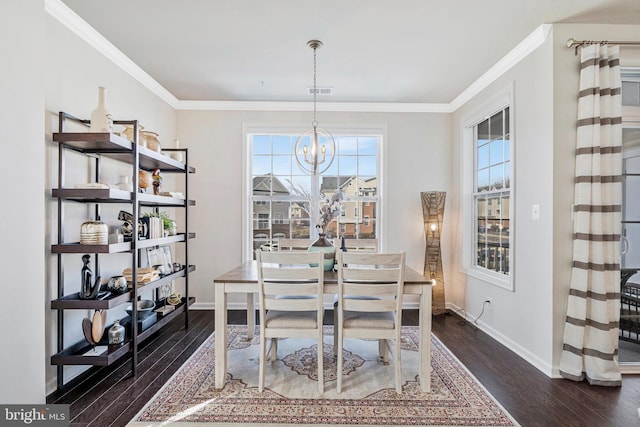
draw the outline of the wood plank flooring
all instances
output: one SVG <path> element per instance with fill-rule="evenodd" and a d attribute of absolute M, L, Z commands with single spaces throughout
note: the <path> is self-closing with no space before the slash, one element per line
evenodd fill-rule
<path fill-rule="evenodd" d="M 474 326 L 453 315 L 434 317 L 432 331 L 459 359 L 522 426 L 623 427 L 640 426 L 640 376 L 624 376 L 622 388 L 590 387 L 586 382 L 578 383 L 566 380 L 552 380 Z M 140 347 L 137 377 L 133 378 L 130 373 L 131 363 L 129 358 L 109 367 L 93 370 L 66 385 L 64 390 L 58 390 L 48 397 L 47 402 L 70 404 L 71 426 L 124 426 L 180 367 L 214 330 L 213 311 L 192 311 L 190 313 L 190 328 L 184 331 L 184 319 L 180 317 L 147 341 Z M 229 312 L 229 324 L 244 324 L 246 317 L 245 311 Z M 402 315 L 406 325 L 417 325 L 417 311 L 409 310 Z M 327 312 L 326 319 L 330 322 L 333 316 Z"/>

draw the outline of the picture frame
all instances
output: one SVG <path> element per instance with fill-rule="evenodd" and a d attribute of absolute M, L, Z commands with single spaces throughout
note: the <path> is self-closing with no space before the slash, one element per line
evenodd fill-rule
<path fill-rule="evenodd" d="M 152 267 L 160 265 L 163 266 L 163 274 L 165 275 L 173 273 L 173 262 L 172 258 L 171 249 L 169 245 L 163 245 L 163 246 L 147 248 L 146 253 L 148 267 Z"/>

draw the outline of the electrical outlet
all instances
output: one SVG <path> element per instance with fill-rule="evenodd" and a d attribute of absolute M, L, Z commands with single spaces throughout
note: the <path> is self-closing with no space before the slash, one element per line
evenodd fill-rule
<path fill-rule="evenodd" d="M 485 303 L 487 303 L 491 305 L 492 303 L 492 298 L 490 297 L 486 297 L 485 299 Z"/>

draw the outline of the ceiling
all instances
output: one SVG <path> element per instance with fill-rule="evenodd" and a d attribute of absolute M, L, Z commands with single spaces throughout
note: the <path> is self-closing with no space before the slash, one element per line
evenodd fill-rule
<path fill-rule="evenodd" d="M 313 100 L 308 91 L 313 85 L 313 50 L 306 46 L 309 39 L 320 39 L 325 44 L 317 53 L 317 86 L 333 88 L 332 95 L 319 95 L 318 102 L 450 103 L 493 65 L 543 23 L 566 22 L 577 23 L 640 24 L 640 1 L 636 0 L 317 0 L 108 0 L 61 0 L 179 100 L 226 101 L 261 101 L 292 102 Z"/>

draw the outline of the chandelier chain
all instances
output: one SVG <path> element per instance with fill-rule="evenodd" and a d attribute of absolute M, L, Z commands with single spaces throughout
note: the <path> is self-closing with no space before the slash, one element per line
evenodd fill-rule
<path fill-rule="evenodd" d="M 314 63 L 313 68 L 313 78 L 314 82 L 313 93 L 313 122 L 312 124 L 314 128 L 317 127 L 318 122 L 316 117 L 317 115 L 316 100 L 317 102 L 317 58 L 316 60 L 317 47 L 313 47 L 313 59 Z"/>

